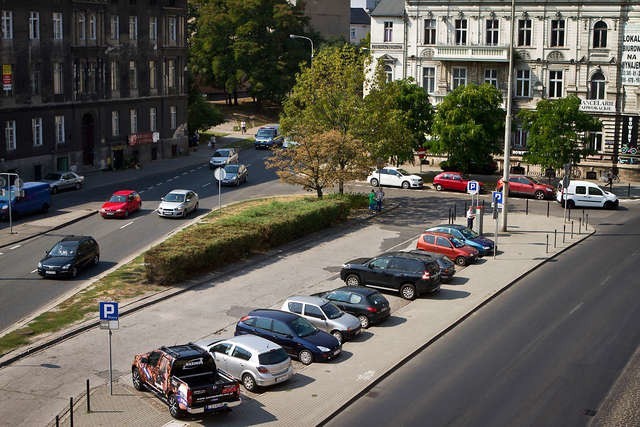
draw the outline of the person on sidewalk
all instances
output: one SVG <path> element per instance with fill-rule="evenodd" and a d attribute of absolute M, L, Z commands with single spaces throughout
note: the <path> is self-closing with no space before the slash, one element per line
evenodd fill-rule
<path fill-rule="evenodd" d="M 369 210 L 371 211 L 375 211 L 376 209 L 376 194 L 373 188 L 369 194 Z"/>
<path fill-rule="evenodd" d="M 241 122 L 241 133 L 244 135 L 246 132 L 246 122 L 247 121 L 243 120 Z"/>
<path fill-rule="evenodd" d="M 475 217 L 475 212 L 474 214 L 473 206 L 470 206 L 466 213 L 467 225 L 468 228 L 473 230 L 473 225 Z"/>
<path fill-rule="evenodd" d="M 379 213 L 381 211 L 382 207 L 383 200 L 385 195 L 381 187 L 379 187 L 376 193 L 376 198 L 375 196 L 376 204 L 376 209 Z"/>

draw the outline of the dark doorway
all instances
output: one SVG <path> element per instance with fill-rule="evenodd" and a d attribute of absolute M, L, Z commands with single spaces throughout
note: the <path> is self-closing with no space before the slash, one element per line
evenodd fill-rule
<path fill-rule="evenodd" d="M 122 169 L 124 166 L 124 151 L 123 149 L 113 150 L 113 169 L 118 170 L 118 169 Z"/>
<path fill-rule="evenodd" d="M 94 161 L 95 132 L 95 121 L 92 114 L 87 113 L 83 115 L 81 125 L 82 144 L 83 156 L 83 165 L 93 165 Z"/>
<path fill-rule="evenodd" d="M 36 181 L 40 181 L 42 178 L 42 165 L 38 164 L 36 165 L 34 165 L 34 180 Z"/>

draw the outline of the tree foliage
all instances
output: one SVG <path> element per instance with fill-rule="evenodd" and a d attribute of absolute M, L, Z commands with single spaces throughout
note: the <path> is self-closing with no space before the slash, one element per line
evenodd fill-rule
<path fill-rule="evenodd" d="M 219 109 L 205 100 L 197 90 L 191 81 L 190 84 L 188 98 L 188 129 L 190 134 L 192 135 L 199 131 L 215 126 L 224 122 L 224 115 Z"/>
<path fill-rule="evenodd" d="M 502 145 L 504 130 L 505 111 L 501 108 L 502 98 L 501 91 L 489 84 L 478 85 L 471 84 L 460 86 L 448 94 L 438 106 L 434 119 L 432 130 L 433 139 L 428 143 L 428 148 L 437 153 L 446 153 L 449 157 L 449 163 L 453 164 L 467 172 L 475 165 L 482 165 L 486 163 L 491 154 L 499 153 Z"/>
<path fill-rule="evenodd" d="M 523 129 L 528 132 L 527 145 L 528 152 L 524 154 L 523 159 L 530 163 L 539 164 L 543 167 L 557 169 L 568 163 L 574 164 L 579 163 L 580 157 L 590 153 L 585 139 L 588 132 L 596 132 L 602 130 L 602 123 L 599 119 L 579 110 L 581 101 L 575 94 L 568 97 L 554 100 L 542 100 L 537 103 L 536 110 L 521 110 L 516 117 L 521 121 Z"/>

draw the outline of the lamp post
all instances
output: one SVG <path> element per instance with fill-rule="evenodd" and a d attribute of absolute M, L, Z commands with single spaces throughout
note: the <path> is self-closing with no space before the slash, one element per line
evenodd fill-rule
<path fill-rule="evenodd" d="M 291 34 L 288 36 L 292 39 L 296 39 L 296 38 L 308 40 L 310 42 L 311 48 L 311 60 L 313 60 L 314 54 L 314 48 L 312 39 L 308 37 L 299 35 Z"/>
<path fill-rule="evenodd" d="M 502 198 L 503 202 L 501 227 L 502 231 L 507 231 L 507 217 L 510 165 L 510 149 L 511 135 L 512 113 L 512 86 L 513 64 L 513 53 L 515 18 L 515 0 L 511 0 L 511 18 L 510 39 L 508 55 L 509 55 L 508 77 L 508 81 L 506 105 L 506 116 L 504 140 L 504 156 L 503 179 L 503 190 Z"/>

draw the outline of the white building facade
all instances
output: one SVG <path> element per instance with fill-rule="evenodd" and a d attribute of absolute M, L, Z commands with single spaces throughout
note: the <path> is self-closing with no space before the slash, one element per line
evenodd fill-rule
<path fill-rule="evenodd" d="M 581 109 L 600 118 L 604 125 L 602 132 L 591 135 L 588 142 L 596 153 L 581 162 L 582 170 L 595 171 L 614 165 L 625 173 L 636 174 L 639 168 L 638 131 L 640 121 L 640 3 L 636 1 L 594 0 L 571 1 L 551 0 L 544 2 L 515 0 L 515 20 L 511 21 L 511 0 L 466 1 L 462 0 L 382 0 L 371 13 L 371 51 L 374 59 L 383 59 L 388 79 L 412 78 L 427 91 L 433 104 L 437 104 L 458 85 L 491 83 L 501 90 L 505 99 L 507 94 L 510 35 L 513 27 L 514 71 L 512 78 L 513 116 L 521 109 L 534 109 L 539 99 L 557 99 L 573 94 L 582 99 Z M 514 120 L 512 139 L 512 154 L 517 156 L 526 150 L 527 135 Z"/>

